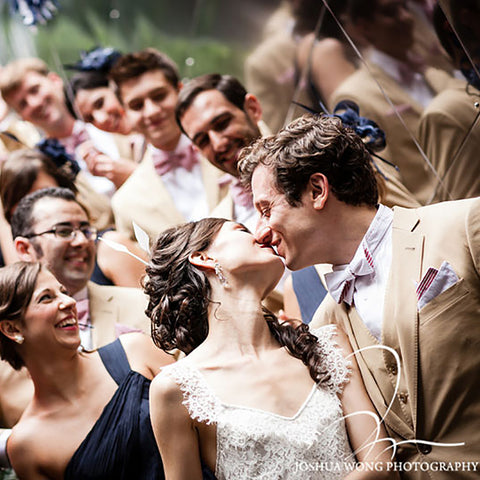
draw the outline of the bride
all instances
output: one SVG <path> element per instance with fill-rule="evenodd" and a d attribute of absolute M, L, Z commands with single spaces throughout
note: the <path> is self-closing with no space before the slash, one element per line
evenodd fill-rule
<path fill-rule="evenodd" d="M 377 426 L 375 412 L 363 386 L 354 357 L 344 335 L 330 326 L 310 333 L 306 324 L 295 327 L 287 323 L 282 324 L 261 306 L 261 301 L 275 286 L 284 272 L 284 265 L 273 249 L 257 244 L 251 233 L 240 224 L 220 219 L 210 218 L 169 229 L 159 237 L 154 247 L 145 282 L 145 291 L 150 296 L 147 312 L 151 319 L 153 339 L 158 346 L 166 351 L 177 348 L 187 354 L 185 358 L 164 368 L 152 383 L 150 394 L 151 418 L 154 432 L 163 461 L 167 479 L 202 479 L 201 464 L 206 464 L 219 479 L 281 479 L 391 478 L 387 468 L 389 443 L 382 428 Z M 361 468 L 366 462 L 375 462 L 375 469 Z"/>

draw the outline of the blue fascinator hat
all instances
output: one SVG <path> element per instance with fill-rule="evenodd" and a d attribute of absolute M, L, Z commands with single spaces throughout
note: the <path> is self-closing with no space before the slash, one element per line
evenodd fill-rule
<path fill-rule="evenodd" d="M 111 47 L 95 47 L 88 51 L 82 51 L 80 54 L 81 59 L 74 64 L 65 65 L 65 68 L 82 72 L 93 72 L 108 73 L 115 63 L 123 54 Z"/>

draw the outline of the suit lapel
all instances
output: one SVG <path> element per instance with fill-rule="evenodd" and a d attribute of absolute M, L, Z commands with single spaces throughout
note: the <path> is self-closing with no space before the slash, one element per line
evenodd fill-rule
<path fill-rule="evenodd" d="M 419 331 L 416 290 L 416 286 L 421 279 L 424 237 L 413 230 L 419 221 L 416 211 L 395 207 L 394 214 L 392 241 L 393 254 L 389 280 L 386 287 L 383 330 L 383 342 L 402 354 L 402 367 L 404 371 L 404 380 L 409 391 L 412 421 L 415 428 L 417 420 L 418 398 L 418 367 Z M 390 358 L 392 354 L 385 353 Z"/>
<path fill-rule="evenodd" d="M 202 175 L 202 180 L 207 200 L 208 208 L 210 213 L 218 204 L 220 200 L 224 196 L 228 189 L 228 187 L 219 188 L 219 179 L 222 174 L 219 170 L 201 155 L 199 155 Z"/>
<path fill-rule="evenodd" d="M 178 210 L 172 198 L 160 176 L 156 173 L 151 156 L 150 150 L 147 150 L 141 166 L 138 168 L 142 168 L 142 180 L 141 185 L 150 209 L 154 206 L 158 219 L 155 223 L 151 218 L 150 222 L 154 224 L 157 223 L 161 225 L 175 225 L 185 222 L 185 218 Z"/>
<path fill-rule="evenodd" d="M 391 102 L 399 109 L 399 114 L 404 115 L 403 109 L 407 106 L 418 115 L 422 115 L 423 107 L 408 94 L 405 90 L 400 87 L 396 81 L 385 72 L 385 71 L 375 64 L 369 62 L 369 67 L 374 77 L 385 91 L 390 93 L 388 96 Z M 393 111 L 387 115 L 396 115 Z"/>

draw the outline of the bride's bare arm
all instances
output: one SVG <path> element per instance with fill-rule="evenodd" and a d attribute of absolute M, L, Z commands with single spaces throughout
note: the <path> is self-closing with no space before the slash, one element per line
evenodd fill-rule
<path fill-rule="evenodd" d="M 198 436 L 194 423 L 183 403 L 183 395 L 177 384 L 165 376 L 159 375 L 153 381 L 150 388 L 150 413 L 154 433 L 163 462 L 166 480 L 202 480 L 202 474 Z"/>
<path fill-rule="evenodd" d="M 348 475 L 346 479 L 351 480 L 360 479 L 364 480 L 369 479 L 398 479 L 398 473 L 388 471 L 388 463 L 392 461 L 391 456 L 390 441 L 386 440 L 387 433 L 382 425 L 378 425 L 375 418 L 379 421 L 380 417 L 376 411 L 367 393 L 354 355 L 346 334 L 338 328 L 336 340 L 342 350 L 345 357 L 351 361 L 351 375 L 340 397 L 344 415 L 347 417 L 345 421 L 350 442 L 358 462 L 365 463 L 370 462 L 375 463 L 377 470 L 371 471 L 360 468 Z M 357 412 L 369 412 L 356 415 Z M 376 434 L 378 428 L 378 439 Z"/>

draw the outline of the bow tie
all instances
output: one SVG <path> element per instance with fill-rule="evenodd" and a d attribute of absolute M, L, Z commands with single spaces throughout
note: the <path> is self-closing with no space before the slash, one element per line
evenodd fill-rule
<path fill-rule="evenodd" d="M 77 300 L 76 304 L 77 310 L 77 316 L 79 328 L 82 330 L 84 330 L 91 327 L 90 317 L 89 312 L 89 302 L 88 298 L 86 298 L 81 300 Z"/>
<path fill-rule="evenodd" d="M 226 174 L 219 179 L 218 183 L 220 188 L 229 185 L 229 190 L 233 200 L 234 204 L 239 205 L 245 207 L 253 207 L 253 201 L 251 192 L 250 192 L 244 188 L 240 180 L 236 178 L 229 174 Z"/>
<path fill-rule="evenodd" d="M 59 139 L 60 143 L 64 146 L 68 154 L 75 156 L 75 152 L 77 147 L 81 144 L 90 139 L 90 137 L 85 127 L 83 127 L 76 132 L 69 136 L 70 137 Z"/>
<path fill-rule="evenodd" d="M 366 246 L 362 249 L 357 251 L 351 262 L 346 269 L 330 272 L 325 275 L 325 279 L 327 286 L 329 292 L 338 304 L 343 302 L 352 305 L 354 290 L 354 286 L 356 278 L 374 273 L 374 266 L 372 257 Z"/>
<path fill-rule="evenodd" d="M 426 62 L 422 57 L 418 55 L 410 54 L 406 62 L 399 62 L 398 66 L 398 70 L 402 83 L 407 86 L 411 86 L 415 79 L 415 74 L 419 73 L 423 75 L 426 69 Z"/>
<path fill-rule="evenodd" d="M 172 170 L 179 168 L 183 168 L 189 171 L 191 171 L 198 162 L 196 153 L 192 145 L 188 145 L 186 148 L 180 151 L 175 151 L 169 152 L 156 149 L 152 154 L 152 158 L 157 174 L 161 176 Z"/>

